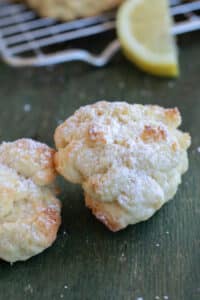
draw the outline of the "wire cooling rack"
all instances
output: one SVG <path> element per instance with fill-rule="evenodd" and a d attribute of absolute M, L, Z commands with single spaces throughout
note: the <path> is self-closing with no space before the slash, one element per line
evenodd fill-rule
<path fill-rule="evenodd" d="M 21 3 L 13 3 L 8 0 L 0 0 L 0 55 L 4 61 L 13 66 L 45 66 L 70 61 L 84 61 L 88 63 L 99 67 L 107 64 L 115 53 L 119 50 L 120 46 L 117 40 L 111 41 L 103 51 L 98 55 L 94 55 L 87 49 L 69 49 L 69 41 L 80 39 L 91 36 L 115 29 L 115 12 L 110 12 L 97 16 L 63 23 L 47 18 L 39 18 L 34 11 L 30 10 L 27 6 Z M 188 4 L 179 0 L 171 0 L 171 13 L 174 17 L 176 21 L 171 33 L 176 35 L 198 30 L 200 29 L 200 1 L 190 1 Z"/>

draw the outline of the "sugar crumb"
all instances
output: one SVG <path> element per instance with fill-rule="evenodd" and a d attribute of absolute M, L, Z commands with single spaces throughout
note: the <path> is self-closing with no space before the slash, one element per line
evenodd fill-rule
<path fill-rule="evenodd" d="M 169 234 L 169 231 L 166 231 L 166 234 Z"/>
<path fill-rule="evenodd" d="M 60 298 L 64 298 L 64 295 L 62 294 L 60 294 Z"/>
<path fill-rule="evenodd" d="M 155 300 L 159 300 L 161 298 L 159 296 L 155 296 Z"/>
<path fill-rule="evenodd" d="M 143 297 L 138 297 L 137 300 L 144 300 Z"/>
<path fill-rule="evenodd" d="M 27 284 L 27 286 L 25 286 L 24 291 L 25 293 L 29 293 L 32 294 L 33 292 L 33 286 L 32 288 L 31 284 Z"/>
<path fill-rule="evenodd" d="M 163 299 L 168 300 L 170 298 L 168 296 L 164 296 Z"/>
<path fill-rule="evenodd" d="M 125 262 L 126 260 L 125 254 L 123 253 L 122 253 L 119 260 L 121 261 L 119 262 Z"/>
<path fill-rule="evenodd" d="M 32 108 L 32 106 L 31 105 L 27 103 L 27 105 L 26 103 L 23 107 L 24 112 L 30 112 Z"/>
<path fill-rule="evenodd" d="M 64 289 L 68 289 L 68 286 L 66 285 L 64 285 Z"/>
<path fill-rule="evenodd" d="M 200 147 L 198 147 L 197 149 L 197 153 L 198 151 L 200 154 Z"/>
<path fill-rule="evenodd" d="M 160 244 L 158 243 L 156 243 L 156 247 L 160 247 Z"/>

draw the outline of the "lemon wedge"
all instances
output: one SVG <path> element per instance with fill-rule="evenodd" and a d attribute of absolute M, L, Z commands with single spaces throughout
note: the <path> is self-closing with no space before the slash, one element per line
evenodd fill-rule
<path fill-rule="evenodd" d="M 129 60 L 135 63 L 141 69 L 155 75 L 164 76 L 171 76 L 175 77 L 179 75 L 179 70 L 176 45 L 175 40 L 171 33 L 173 22 L 169 10 L 169 4 L 167 0 L 128 0 L 123 3 L 119 9 L 117 17 L 117 29 L 118 37 L 125 54 Z"/>

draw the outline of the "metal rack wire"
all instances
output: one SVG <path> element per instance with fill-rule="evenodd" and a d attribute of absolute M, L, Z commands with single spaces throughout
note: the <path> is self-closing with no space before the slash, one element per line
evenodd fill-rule
<path fill-rule="evenodd" d="M 60 63 L 75 60 L 84 61 L 88 63 L 99 67 L 107 64 L 115 53 L 119 50 L 120 46 L 117 40 L 112 41 L 97 57 L 86 49 L 68 49 L 68 42 L 74 40 L 96 35 L 114 29 L 115 27 L 115 12 L 106 13 L 98 16 L 62 23 L 52 19 L 46 18 L 40 18 L 31 10 L 26 5 L 19 3 L 12 3 L 8 0 L 0 0 L 0 55 L 4 61 L 13 66 L 42 66 Z M 177 21 L 172 29 L 172 33 L 176 35 L 193 31 L 200 29 L 200 1 L 195 1 L 188 3 L 183 3 L 179 0 L 171 0 L 171 13 L 174 17 L 181 16 L 181 21 Z M 54 45 L 58 46 L 65 45 L 65 50 L 55 50 Z M 44 50 L 48 48 L 48 53 Z"/>

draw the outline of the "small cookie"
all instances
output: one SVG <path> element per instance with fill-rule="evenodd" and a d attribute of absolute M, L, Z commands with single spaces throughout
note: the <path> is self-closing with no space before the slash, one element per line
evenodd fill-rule
<path fill-rule="evenodd" d="M 102 1 L 94 0 L 64 0 L 60 1 L 54 0 L 23 0 L 31 7 L 37 11 L 41 16 L 59 19 L 65 21 L 72 20 L 81 17 L 87 17 L 97 15 L 102 12 L 113 8 L 119 5 L 124 0 L 100 0 Z"/>
<path fill-rule="evenodd" d="M 55 173 L 53 160 L 54 150 L 45 145 L 29 139 L 22 139 L 14 142 L 4 143 L 0 144 L 0 258 L 10 262 L 25 260 L 41 252 L 52 244 L 56 238 L 57 232 L 61 222 L 60 212 L 61 208 L 60 202 L 55 195 L 55 189 L 52 184 L 55 178 Z"/>
<path fill-rule="evenodd" d="M 187 150 L 191 143 L 189 134 L 184 133 L 177 129 L 181 123 L 181 117 L 177 108 L 171 109 L 165 109 L 159 106 L 131 104 L 120 102 L 111 103 L 103 101 L 95 104 L 82 107 L 71 117 L 57 128 L 55 134 L 55 142 L 58 150 L 55 156 L 55 164 L 58 172 L 71 182 L 81 184 L 84 190 L 86 204 L 97 218 L 103 222 L 111 231 L 118 231 L 130 224 L 134 224 L 149 219 L 165 203 L 174 196 L 181 181 L 181 176 L 188 168 L 188 161 Z"/>

